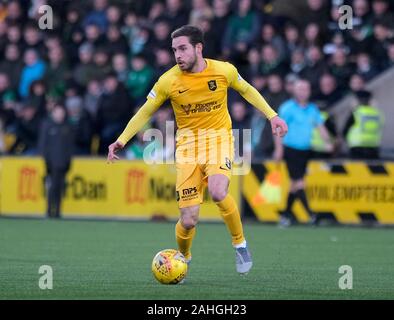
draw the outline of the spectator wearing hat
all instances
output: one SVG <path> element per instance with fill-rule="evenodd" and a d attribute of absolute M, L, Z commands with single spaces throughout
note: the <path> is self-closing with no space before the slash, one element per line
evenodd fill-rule
<path fill-rule="evenodd" d="M 358 100 L 358 104 L 356 108 L 349 117 L 343 131 L 343 135 L 346 139 L 347 145 L 350 151 L 350 154 L 353 159 L 379 159 L 379 151 L 381 143 L 384 120 L 383 114 L 375 107 L 370 104 L 371 94 L 368 90 L 361 90 L 355 93 Z"/>

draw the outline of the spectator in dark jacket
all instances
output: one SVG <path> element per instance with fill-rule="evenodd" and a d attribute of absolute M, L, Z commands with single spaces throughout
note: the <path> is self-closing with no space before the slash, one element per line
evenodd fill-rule
<path fill-rule="evenodd" d="M 71 127 L 67 122 L 66 117 L 66 111 L 63 104 L 57 103 L 53 109 L 50 118 L 45 121 L 41 127 L 39 143 L 39 150 L 45 161 L 47 174 L 46 178 L 47 196 L 47 213 L 48 217 L 59 218 L 61 211 L 61 202 L 65 187 L 65 177 L 70 168 L 73 151 L 73 143 L 74 139 L 73 135 L 73 131 Z"/>

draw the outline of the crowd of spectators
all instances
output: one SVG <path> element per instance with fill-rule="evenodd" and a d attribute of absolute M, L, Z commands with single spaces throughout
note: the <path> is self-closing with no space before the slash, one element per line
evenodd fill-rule
<path fill-rule="evenodd" d="M 230 61 L 235 64 L 244 78 L 259 90 L 275 110 L 291 95 L 292 85 L 297 78 L 306 78 L 312 85 L 312 99 L 323 110 L 328 110 L 347 93 L 363 89 L 366 83 L 384 70 L 394 65 L 394 5 L 392 0 L 313 0 L 297 1 L 300 11 L 280 7 L 282 1 L 252 0 L 164 0 L 124 1 L 98 0 L 87 1 L 65 0 L 12 0 L 0 2 L 0 153 L 32 155 L 37 154 L 40 131 L 55 105 L 62 104 L 67 112 L 67 120 L 74 129 L 75 155 L 106 154 L 107 146 L 117 138 L 130 118 L 142 104 L 151 87 L 161 74 L 174 65 L 170 35 L 174 29 L 185 24 L 195 24 L 205 31 L 204 57 Z M 255 130 L 250 147 L 256 157 L 270 157 L 272 141 L 268 126 L 262 116 L 234 93 L 229 93 L 229 105 L 235 128 L 251 127 Z M 340 16 L 338 8 L 345 3 L 353 7 L 353 29 L 340 30 L 338 22 Z M 37 9 L 46 3 L 53 8 L 53 29 L 40 29 L 38 22 L 41 16 Z M 148 125 L 166 132 L 162 123 L 173 118 L 168 105 L 164 105 Z M 132 158 L 141 158 L 142 139 L 138 136 L 131 141 L 126 153 Z"/>

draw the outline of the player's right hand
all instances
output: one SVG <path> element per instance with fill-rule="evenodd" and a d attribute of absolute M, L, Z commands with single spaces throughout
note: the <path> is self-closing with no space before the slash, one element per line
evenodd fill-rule
<path fill-rule="evenodd" d="M 114 162 L 114 160 L 119 160 L 119 158 L 116 154 L 117 151 L 121 150 L 124 146 L 120 141 L 117 141 L 113 143 L 108 147 L 108 151 L 107 162 L 110 163 Z"/>

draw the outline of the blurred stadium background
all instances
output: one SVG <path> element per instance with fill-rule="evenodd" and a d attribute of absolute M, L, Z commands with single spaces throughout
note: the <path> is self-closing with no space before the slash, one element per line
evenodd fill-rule
<path fill-rule="evenodd" d="M 126 159 L 108 166 L 105 159 L 108 145 L 115 140 L 144 100 L 151 87 L 161 74 L 174 65 L 170 35 L 175 28 L 188 23 L 200 26 L 205 32 L 204 56 L 229 61 L 236 65 L 241 75 L 258 89 L 275 110 L 291 96 L 293 83 L 298 78 L 307 78 L 312 84 L 312 99 L 326 116 L 326 124 L 336 145 L 335 150 L 310 163 L 307 179 L 307 193 L 312 209 L 318 213 L 322 223 L 364 226 L 394 225 L 394 118 L 391 114 L 394 95 L 394 0 L 143 0 L 97 0 L 85 1 L 63 0 L 1 0 L 0 8 L 0 216 L 0 237 L 5 245 L 0 265 L 2 283 L 7 292 L 0 297 L 46 297 L 32 287 L 24 292 L 23 281 L 35 278 L 37 271 L 29 269 L 32 263 L 48 260 L 68 272 L 63 280 L 65 285 L 57 297 L 102 297 L 121 288 L 127 269 L 118 269 L 113 283 L 100 283 L 112 260 L 121 261 L 109 253 L 103 261 L 96 259 L 100 248 L 108 253 L 129 242 L 125 248 L 120 249 L 122 257 L 140 250 L 139 243 L 146 233 L 153 236 L 137 256 L 143 263 L 143 268 L 130 262 L 143 276 L 136 285 L 143 294 L 131 294 L 125 286 L 112 297 L 160 298 L 161 291 L 153 296 L 148 267 L 153 254 L 164 246 L 174 246 L 172 224 L 66 221 L 10 219 L 4 217 L 46 217 L 45 167 L 41 155 L 42 137 L 48 134 L 46 125 L 58 100 L 64 103 L 71 131 L 73 158 L 67 178 L 62 214 L 64 218 L 159 220 L 177 220 L 178 212 L 175 196 L 175 171 L 173 165 L 148 165 L 141 160 L 146 144 L 139 133 L 127 146 L 121 156 Z M 253 247 L 266 246 L 267 254 L 256 253 L 256 262 L 261 264 L 242 292 L 249 298 L 347 298 L 330 281 L 330 273 L 335 278 L 341 253 L 363 270 L 362 289 L 353 298 L 393 298 L 392 250 L 393 238 L 391 229 L 315 229 L 298 226 L 283 238 L 299 244 L 294 251 L 281 242 L 267 246 L 266 241 L 278 241 L 281 231 L 253 222 L 246 227 Z M 277 167 L 272 161 L 273 145 L 269 126 L 263 116 L 233 92 L 229 92 L 229 108 L 235 129 L 252 128 L 252 141 L 242 149 L 251 153 L 252 163 L 250 174 L 233 178 L 230 191 L 238 201 L 245 221 L 275 223 L 284 207 L 289 183 L 285 166 Z M 358 103 L 356 95 L 361 89 L 372 92 L 371 105 L 376 106 L 386 120 L 379 129 L 379 156 L 373 159 L 357 159 L 351 155 L 346 135 L 348 119 Z M 314 263 L 313 255 L 322 255 L 318 241 L 326 242 L 326 266 L 319 293 L 309 287 L 299 296 L 298 285 L 308 283 L 303 267 Z M 203 288 L 219 277 L 224 290 L 211 297 L 243 298 L 240 293 L 227 288 L 228 276 L 220 278 L 221 259 L 211 266 L 196 263 L 195 270 L 205 274 L 216 268 L 210 279 L 198 279 L 202 289 L 196 297 L 205 298 Z M 165 122 L 174 120 L 169 104 L 160 108 L 147 127 L 161 130 L 167 141 L 163 153 L 167 159 L 172 159 L 171 136 L 166 134 Z M 65 267 L 72 261 L 83 260 L 79 270 L 89 280 L 77 291 L 67 290 L 67 282 L 72 276 L 72 269 Z M 53 10 L 53 29 L 40 29 L 38 7 L 49 4 Z M 349 4 L 353 10 L 353 28 L 343 30 L 339 28 L 339 8 Z M 220 221 L 215 205 L 207 198 L 201 213 L 201 221 Z M 202 232 L 211 243 L 216 242 L 215 233 L 225 232 L 220 224 L 201 224 Z M 265 269 L 270 270 L 263 280 L 269 282 L 270 290 L 259 296 L 256 285 Z M 307 215 L 301 203 L 296 202 L 293 209 L 298 222 L 307 222 Z M 202 257 L 210 249 L 201 237 L 196 244 L 196 255 Z M 263 184 L 269 183 L 274 201 L 268 203 L 261 194 Z M 296 274 L 300 281 L 288 285 L 287 271 Z M 283 266 L 282 277 L 273 282 L 278 264 Z M 107 231 L 105 225 L 111 230 L 105 241 L 93 241 Z M 379 263 L 379 282 L 370 273 Z M 93 251 L 94 270 L 85 259 Z M 280 179 L 266 180 L 272 172 L 279 172 Z M 219 245 L 216 249 L 227 259 L 229 253 Z M 181 292 L 171 291 L 170 298 L 183 298 Z M 51 249 L 52 245 L 65 254 L 63 258 Z M 88 244 L 85 250 L 73 250 L 84 242 Z M 308 249 L 311 243 L 316 243 L 309 258 Z M 15 267 L 18 273 L 14 278 L 8 275 Z M 300 269 L 292 270 L 288 262 L 296 264 Z M 336 246 L 344 239 L 342 251 Z M 108 289 L 99 294 L 101 284 Z M 369 257 L 378 254 L 372 263 Z M 287 262 L 280 257 L 290 256 Z"/>

